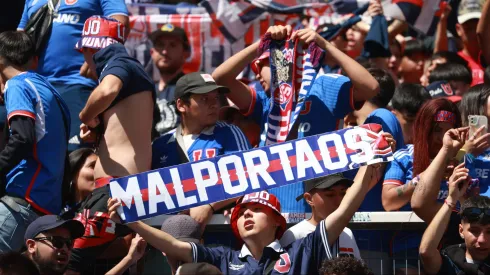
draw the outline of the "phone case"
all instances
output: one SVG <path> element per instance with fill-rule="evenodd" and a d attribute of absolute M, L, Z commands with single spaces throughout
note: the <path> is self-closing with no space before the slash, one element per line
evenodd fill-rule
<path fill-rule="evenodd" d="M 468 118 L 469 128 L 470 126 L 469 133 L 469 137 L 473 136 L 473 135 L 481 126 L 485 126 L 485 128 L 480 133 L 477 137 L 487 133 L 488 129 L 488 120 L 486 116 L 476 115 L 469 115 Z"/>

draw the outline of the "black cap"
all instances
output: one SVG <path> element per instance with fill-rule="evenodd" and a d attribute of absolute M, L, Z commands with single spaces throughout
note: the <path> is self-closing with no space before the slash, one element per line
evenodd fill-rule
<path fill-rule="evenodd" d="M 300 195 L 296 198 L 297 202 L 303 198 L 303 194 L 312 190 L 316 188 L 319 189 L 326 189 L 331 187 L 334 185 L 342 183 L 348 185 L 348 186 L 352 185 L 353 181 L 344 177 L 341 173 L 336 173 L 338 174 L 334 174 L 322 177 L 309 180 L 303 182 L 304 189 L 304 193 Z"/>
<path fill-rule="evenodd" d="M 24 241 L 35 238 L 39 234 L 46 231 L 57 228 L 62 227 L 67 229 L 70 233 L 72 239 L 81 238 L 84 234 L 85 229 L 82 223 L 76 220 L 63 220 L 60 216 L 54 215 L 46 215 L 38 218 L 31 223 L 28 227 L 25 233 Z"/>
<path fill-rule="evenodd" d="M 164 25 L 155 31 L 154 31 L 150 34 L 149 39 L 155 44 L 158 39 L 163 36 L 173 36 L 181 38 L 181 39 L 186 50 L 190 50 L 190 47 L 188 38 L 186 33 L 185 30 L 172 24 L 169 23 Z"/>
<path fill-rule="evenodd" d="M 217 89 L 222 93 L 228 93 L 229 89 L 224 86 L 217 85 L 215 81 L 211 75 L 200 72 L 196 72 L 194 73 L 186 74 L 179 79 L 176 84 L 175 92 L 174 97 L 174 101 L 188 93 L 197 94 L 205 94 Z"/>

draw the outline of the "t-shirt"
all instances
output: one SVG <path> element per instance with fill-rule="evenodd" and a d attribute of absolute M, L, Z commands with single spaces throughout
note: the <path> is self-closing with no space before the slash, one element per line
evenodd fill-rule
<path fill-rule="evenodd" d="M 241 130 L 236 126 L 221 122 L 217 122 L 215 126 L 206 129 L 198 135 L 191 135 L 183 137 L 187 155 L 191 162 L 214 157 L 240 151 L 245 151 L 251 149 L 249 142 Z M 178 150 L 178 144 L 176 138 L 176 131 L 175 129 L 155 140 L 152 145 L 152 169 L 155 169 L 177 165 L 182 163 Z"/>
<path fill-rule="evenodd" d="M 10 195 L 24 198 L 36 209 L 44 213 L 59 214 L 62 208 L 62 199 L 61 192 L 64 168 L 65 154 L 67 150 L 67 141 L 66 132 L 63 116 L 70 122 L 70 114 L 67 107 L 55 89 L 44 77 L 32 72 L 27 72 L 18 75 L 7 81 L 5 89 L 5 102 L 8 119 L 17 116 L 26 116 L 35 120 L 36 143 L 27 157 L 14 167 L 6 176 L 7 183 L 6 192 Z"/>
<path fill-rule="evenodd" d="M 410 182 L 413 177 L 413 144 L 409 144 L 394 153 L 394 160 L 388 163 L 386 167 L 384 176 L 383 181 L 383 185 L 393 185 L 400 186 Z M 412 211 L 409 203 L 408 203 L 399 210 L 401 211 Z"/>
<path fill-rule="evenodd" d="M 156 122 L 155 129 L 160 135 L 164 134 L 169 131 L 176 128 L 179 121 L 180 121 L 179 117 L 176 112 L 175 107 L 172 103 L 174 100 L 175 91 L 177 80 L 185 74 L 182 73 L 178 75 L 168 83 L 162 91 L 158 89 L 159 84 L 157 83 L 155 87 L 156 93 L 156 104 L 159 113 L 158 122 Z"/>
<path fill-rule="evenodd" d="M 298 138 L 320 134 L 340 129 L 343 125 L 343 118 L 356 107 L 361 106 L 354 106 L 352 85 L 350 79 L 344 76 L 336 74 L 324 74 L 318 76 L 313 83 L 309 94 L 299 115 L 295 124 L 298 130 Z M 302 183 L 296 183 L 285 186 L 269 190 L 269 192 L 275 195 L 282 203 L 282 211 L 303 213 L 312 211 L 305 201 L 297 202 L 295 199 L 298 195 L 304 193 Z M 252 93 L 252 102 L 248 112 L 243 115 L 251 117 L 261 128 L 261 137 L 260 146 L 265 146 L 265 135 L 267 132 L 267 121 L 271 100 L 265 92 L 261 92 L 251 89 Z"/>
<path fill-rule="evenodd" d="M 293 242 L 304 238 L 311 233 L 315 231 L 316 226 L 311 223 L 307 220 L 303 220 L 290 228 L 284 233 L 280 241 L 281 247 L 286 247 Z M 353 235 L 352 231 L 346 227 L 340 235 L 338 239 L 339 249 L 339 256 L 343 256 L 354 257 L 361 260 L 359 249 Z"/>
<path fill-rule="evenodd" d="M 128 15 L 128 11 L 123 0 L 60 0 L 55 17 L 53 20 L 52 30 L 45 49 L 41 52 L 37 69 L 38 73 L 48 78 L 49 82 L 59 82 L 69 84 L 83 84 L 88 86 L 95 87 L 97 83 L 93 80 L 82 76 L 79 73 L 80 68 L 84 62 L 83 54 L 73 48 L 81 37 L 84 23 L 90 16 L 97 15 L 109 16 L 120 15 Z M 19 24 L 17 29 L 24 29 L 30 17 L 40 8 L 46 4 L 48 0 L 26 0 L 24 10 Z"/>
<path fill-rule="evenodd" d="M 197 244 L 191 243 L 192 250 L 193 262 L 205 262 L 213 265 L 220 269 L 225 274 L 241 274 L 246 275 L 253 274 L 262 275 L 272 259 L 277 259 L 270 274 L 306 274 L 313 275 L 318 274 L 324 260 L 331 259 L 338 256 L 338 248 L 336 244 L 331 248 L 328 244 L 328 237 L 325 226 L 324 221 L 321 221 L 313 232 L 302 239 L 295 241 L 284 249 L 277 240 L 268 245 L 263 252 L 262 258 L 258 260 L 253 258 L 248 248 L 244 245 L 240 251 L 232 250 L 225 247 L 220 247 L 210 248 Z"/>
<path fill-rule="evenodd" d="M 471 58 L 471 57 L 467 55 L 462 51 L 458 52 L 459 53 L 457 54 L 468 62 L 468 66 L 470 69 L 472 73 L 472 81 L 471 86 L 477 85 L 478 84 L 482 84 L 484 81 L 484 72 L 482 66 Z"/>
<path fill-rule="evenodd" d="M 466 168 L 470 169 L 470 176 L 474 178 L 478 178 L 479 181 L 480 195 L 490 197 L 490 150 L 487 150 L 482 154 L 478 156 L 473 160 L 473 163 L 470 167 L 467 163 Z"/>

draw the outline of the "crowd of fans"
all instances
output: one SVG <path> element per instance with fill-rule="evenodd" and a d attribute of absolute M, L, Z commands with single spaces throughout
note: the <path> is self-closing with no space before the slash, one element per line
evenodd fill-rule
<path fill-rule="evenodd" d="M 386 21 L 380 0 L 371 0 L 367 13 L 372 19 L 371 25 L 361 22 L 343 26 L 335 36 L 326 38 L 307 26 L 270 26 L 262 39 L 238 52 L 211 72 L 184 72 L 183 67 L 192 50 L 186 32 L 177 26 L 166 24 L 147 36 L 152 45 L 149 53 L 161 77 L 155 82 L 136 59 L 130 57 L 124 45 L 129 29 L 128 13 L 123 0 L 55 1 L 56 15 L 46 42 L 39 51 L 25 28 L 49 0 L 27 0 L 17 31 L 0 32 L 0 72 L 1 92 L 6 111 L 5 138 L 0 154 L 0 274 L 93 274 L 96 262 L 101 259 L 117 259 L 104 274 L 141 273 L 148 245 L 162 252 L 172 274 L 490 274 L 490 135 L 488 131 L 490 112 L 490 24 L 490 1 L 462 0 L 457 11 L 456 36 L 448 31 L 449 5 L 443 7 L 434 37 L 424 37 L 399 20 Z M 313 83 L 302 111 L 288 133 L 287 141 L 370 123 L 381 124 L 384 137 L 394 152 L 394 160 L 227 200 L 196 207 L 167 217 L 160 230 L 140 221 L 123 225 L 116 209 L 122 205 L 120 199 L 110 198 L 108 182 L 112 179 L 267 145 L 268 117 L 272 105 L 270 53 L 262 44 L 265 37 L 275 40 L 295 39 L 306 44 L 314 43 L 324 54 L 320 71 Z M 356 211 L 412 211 L 426 223 L 426 231 L 350 230 L 347 226 Z M 228 216 L 237 247 L 207 247 L 203 232 L 215 212 Z M 282 213 L 311 213 L 311 217 L 288 228 Z M 248 65 L 255 74 L 255 81 L 238 78 Z"/>

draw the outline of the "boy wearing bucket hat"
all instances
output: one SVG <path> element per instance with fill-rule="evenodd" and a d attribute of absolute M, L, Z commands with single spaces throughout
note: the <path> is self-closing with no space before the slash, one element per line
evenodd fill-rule
<path fill-rule="evenodd" d="M 151 165 L 151 136 L 153 109 L 155 102 L 153 81 L 146 73 L 143 67 L 137 60 L 130 57 L 123 44 L 125 29 L 123 25 L 114 19 L 98 16 L 91 16 L 85 23 L 81 38 L 74 48 L 81 51 L 92 71 L 95 71 L 99 79 L 99 84 L 91 94 L 85 106 L 78 116 L 82 122 L 80 136 L 84 139 L 95 141 L 98 148 L 99 156 L 94 168 L 95 190 L 83 203 L 75 219 L 90 225 L 86 227 L 85 237 L 80 239 L 75 242 L 69 269 L 80 272 L 89 267 L 102 252 L 118 237 L 127 235 L 131 231 L 123 226 L 117 226 L 108 219 L 106 205 L 106 201 L 109 196 L 109 185 L 110 179 L 139 173 L 149 170 Z M 117 251 L 126 255 L 127 251 Z"/>
<path fill-rule="evenodd" d="M 248 194 L 238 200 L 237 205 L 232 214 L 230 224 L 235 235 L 243 244 L 241 250 L 232 250 L 224 247 L 208 248 L 198 244 L 179 241 L 168 234 L 139 221 L 127 225 L 132 229 L 140 234 L 148 243 L 164 252 L 185 263 L 192 262 L 206 262 L 217 267 L 225 274 L 231 273 L 236 274 L 318 274 L 324 260 L 339 256 L 337 239 L 361 203 L 368 189 L 369 181 L 374 175 L 375 168 L 371 166 L 362 166 L 352 186 L 338 209 L 324 220 L 319 222 L 314 232 L 286 247 L 282 247 L 278 241 L 286 229 L 286 221 L 281 214 L 281 205 L 275 196 L 264 191 Z M 116 199 L 109 199 L 108 204 L 110 218 L 117 222 L 121 221 L 116 210 L 122 204 Z"/>

